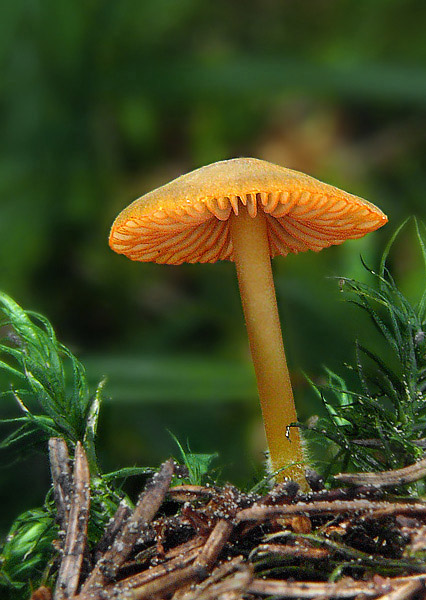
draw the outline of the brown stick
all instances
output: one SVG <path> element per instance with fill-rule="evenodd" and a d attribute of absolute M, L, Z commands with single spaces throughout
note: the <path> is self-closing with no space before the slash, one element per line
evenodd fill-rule
<path fill-rule="evenodd" d="M 318 598 L 333 598 L 342 599 L 351 598 L 361 594 L 364 597 L 375 597 L 381 594 L 381 587 L 373 583 L 351 582 L 326 583 L 310 582 L 293 582 L 278 580 L 272 580 L 254 579 L 249 585 L 247 591 L 249 593 L 262 596 L 277 596 L 281 598 L 297 598 L 303 600 L 308 600 Z"/>
<path fill-rule="evenodd" d="M 122 500 L 119 505 L 110 523 L 108 524 L 102 537 L 99 541 L 94 551 L 95 564 L 98 561 L 111 545 L 126 519 L 128 518 L 131 513 L 131 509 L 125 500 Z"/>
<path fill-rule="evenodd" d="M 216 523 L 214 528 L 194 563 L 195 566 L 205 569 L 207 572 L 213 566 L 224 546 L 228 540 L 233 530 L 233 524 L 226 520 L 222 519 Z"/>
<path fill-rule="evenodd" d="M 55 504 L 57 511 L 57 521 L 61 530 L 66 531 L 68 523 L 69 508 L 70 500 L 72 493 L 72 474 L 68 450 L 65 440 L 57 438 L 50 438 L 48 443 L 51 474 L 53 484 Z"/>
<path fill-rule="evenodd" d="M 109 549 L 97 563 L 82 588 L 79 599 L 90 598 L 94 591 L 102 587 L 109 581 L 115 577 L 120 566 L 124 563 L 131 552 L 142 530 L 154 517 L 161 505 L 168 490 L 174 471 L 174 460 L 168 459 L 148 483 L 144 491 L 141 495 L 132 514 L 127 519 L 124 526 L 118 533 Z"/>
<path fill-rule="evenodd" d="M 261 544 L 255 549 L 256 557 L 264 555 L 272 554 L 290 558 L 302 558 L 305 560 L 323 560 L 330 557 L 331 553 L 328 549 L 297 545 L 279 544 Z"/>
<path fill-rule="evenodd" d="M 221 519 L 216 524 L 214 528 L 198 556 L 194 562 L 194 566 L 198 568 L 199 570 L 198 576 L 200 580 L 205 578 L 211 568 L 212 568 L 233 530 L 233 525 L 228 521 Z M 179 600 L 182 595 L 184 598 L 188 590 L 180 588 L 174 596 L 178 600 Z"/>
<path fill-rule="evenodd" d="M 349 473 L 341 473 L 334 476 L 336 480 L 354 485 L 370 485 L 376 487 L 393 487 L 402 485 L 413 482 L 426 477 L 426 457 L 412 465 L 399 469 L 381 472 Z"/>
<path fill-rule="evenodd" d="M 90 502 L 90 476 L 88 462 L 81 442 L 77 442 L 75 453 L 73 476 L 73 490 L 69 512 L 69 516 L 64 548 L 64 555 L 60 567 L 54 594 L 54 600 L 66 600 L 74 596 L 77 590 L 85 545 Z"/>
<path fill-rule="evenodd" d="M 231 560 L 227 561 L 216 567 L 210 577 L 199 584 L 194 589 L 192 585 L 188 590 L 180 590 L 173 596 L 172 600 L 206 600 L 210 599 L 214 600 L 221 594 L 235 591 L 244 591 L 248 584 L 253 578 L 253 567 L 249 564 L 244 562 L 243 556 L 237 556 Z M 229 575 L 237 575 L 237 580 L 233 580 Z"/>
<path fill-rule="evenodd" d="M 382 579 L 378 581 L 362 582 L 345 579 L 335 583 L 301 582 L 293 582 L 278 580 L 270 580 L 254 579 L 248 586 L 246 592 L 263 596 L 276 595 L 282 598 L 297 598 L 303 600 L 309 600 L 319 598 L 331 598 L 341 599 L 352 598 L 356 596 L 365 597 L 375 597 L 380 596 L 381 600 L 404 600 L 412 597 L 416 593 L 424 588 L 426 576 L 420 576 Z"/>
<path fill-rule="evenodd" d="M 140 594 L 143 586 L 158 578 L 160 578 L 176 571 L 180 571 L 191 563 L 199 553 L 199 548 L 203 543 L 205 539 L 200 536 L 196 536 L 191 540 L 172 549 L 166 555 L 167 561 L 157 566 L 153 567 L 122 580 L 113 586 L 109 586 L 99 591 L 99 595 L 94 595 L 92 600 L 99 598 L 106 592 L 110 598 L 119 597 L 133 589 L 138 588 Z"/>
<path fill-rule="evenodd" d="M 205 544 L 205 536 L 201 536 L 199 535 L 186 542 L 167 551 L 162 560 L 161 565 L 165 565 L 172 559 L 186 557 L 190 552 L 193 559 L 199 552 L 199 548 Z M 125 562 L 122 566 L 123 569 L 136 568 L 147 560 L 145 552 L 145 556 L 140 559 L 140 555 L 138 555 L 132 560 Z M 154 552 L 154 556 L 150 555 L 149 558 L 155 558 L 155 547 L 150 547 Z M 195 553 L 191 552 L 195 550 L 197 551 Z"/>
<path fill-rule="evenodd" d="M 193 549 L 185 554 L 175 557 L 160 565 L 146 569 L 146 570 L 126 578 L 120 581 L 114 585 L 105 587 L 97 596 L 95 591 L 91 597 L 94 600 L 102 598 L 102 594 L 108 593 L 108 598 L 113 598 L 122 596 L 126 597 L 130 594 L 131 590 L 137 590 L 140 595 L 145 588 L 148 589 L 148 585 L 158 579 L 164 579 L 166 576 L 174 574 L 178 577 L 180 572 L 188 567 L 195 558 L 199 552 L 199 549 Z"/>
<path fill-rule="evenodd" d="M 385 595 L 381 596 L 380 600 L 408 600 L 421 591 L 424 590 L 424 580 L 416 579 L 400 585 L 395 589 Z"/>
<path fill-rule="evenodd" d="M 332 502 L 324 501 L 305 503 L 300 502 L 292 505 L 276 506 L 255 506 L 239 511 L 236 516 L 237 522 L 252 521 L 261 522 L 271 518 L 276 518 L 284 516 L 299 514 L 305 515 L 338 514 L 354 512 L 367 512 L 370 518 L 374 518 L 380 516 L 392 514 L 426 514 L 426 503 L 419 502 L 411 503 L 394 503 L 377 501 L 361 500 L 354 500 L 352 501 L 336 501 Z"/>
<path fill-rule="evenodd" d="M 182 544 L 171 549 L 166 553 L 165 558 L 169 559 L 181 556 L 184 556 L 188 552 L 194 549 L 199 549 L 203 545 L 205 541 L 205 536 L 197 535 L 188 541 Z"/>
<path fill-rule="evenodd" d="M 244 562 L 243 556 L 239 556 L 218 566 L 213 572 L 210 577 L 199 584 L 193 589 L 187 590 L 182 594 L 181 590 L 174 595 L 172 600 L 215 600 L 225 594 L 244 592 L 251 581 L 253 577 L 253 569 L 251 565 Z"/>
<path fill-rule="evenodd" d="M 192 500 L 196 500 L 200 498 L 207 498 L 211 497 L 214 493 L 214 489 L 210 487 L 201 486 L 195 485 L 178 485 L 180 486 L 175 486 L 169 490 L 169 494 L 174 500 L 182 502 L 187 502 Z"/>
<path fill-rule="evenodd" d="M 128 600 L 151 600 L 154 598 L 161 598 L 165 595 L 173 592 L 189 582 L 197 582 L 205 576 L 203 569 L 194 564 L 182 569 L 158 578 L 154 580 L 119 597 Z"/>

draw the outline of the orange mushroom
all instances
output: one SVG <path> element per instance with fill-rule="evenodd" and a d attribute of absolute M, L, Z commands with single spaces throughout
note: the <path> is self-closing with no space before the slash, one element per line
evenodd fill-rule
<path fill-rule="evenodd" d="M 359 238 L 385 224 L 388 218 L 373 204 L 298 172 L 254 158 L 239 158 L 211 164 L 186 174 L 138 199 L 121 212 L 112 226 L 109 242 L 112 249 L 134 260 L 173 264 L 233 260 L 236 266 L 242 302 L 257 381 L 272 470 L 282 473 L 276 479 L 283 479 L 283 474 L 297 481 L 306 489 L 303 466 L 304 458 L 298 429 L 288 432 L 288 425 L 297 420 L 292 391 L 283 345 L 271 267 L 270 257 L 309 250 L 319 251 L 326 247 L 341 243 L 347 239 Z"/>

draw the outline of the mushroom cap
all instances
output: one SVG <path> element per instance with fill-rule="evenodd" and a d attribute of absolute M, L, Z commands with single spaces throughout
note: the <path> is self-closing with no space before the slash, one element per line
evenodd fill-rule
<path fill-rule="evenodd" d="M 317 251 L 329 246 L 343 243 L 347 239 L 355 239 L 379 228 L 387 222 L 387 216 L 371 203 L 299 172 L 253 158 L 238 158 L 213 163 L 183 175 L 136 200 L 119 214 L 112 226 L 109 243 L 113 250 L 134 260 L 173 264 L 233 260 L 233 247 L 229 229 L 229 218 L 232 212 L 238 215 L 240 204 L 247 206 L 250 215 L 254 218 L 259 210 L 266 215 L 271 256 L 312 250 Z"/>

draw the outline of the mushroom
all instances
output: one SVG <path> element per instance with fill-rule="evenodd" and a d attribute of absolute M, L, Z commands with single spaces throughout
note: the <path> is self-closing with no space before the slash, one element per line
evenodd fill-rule
<path fill-rule="evenodd" d="M 307 490 L 303 467 L 304 457 L 298 428 L 288 428 L 297 418 L 283 344 L 271 266 L 271 257 L 310 250 L 318 251 L 349 239 L 359 238 L 385 224 L 388 218 L 373 204 L 301 173 L 254 158 L 239 158 L 214 163 L 185 174 L 136 200 L 121 212 L 112 226 L 109 242 L 112 249 L 136 261 L 174 264 L 231 260 L 235 262 L 261 405 L 272 470 L 280 481 L 286 476 L 297 481 Z"/>

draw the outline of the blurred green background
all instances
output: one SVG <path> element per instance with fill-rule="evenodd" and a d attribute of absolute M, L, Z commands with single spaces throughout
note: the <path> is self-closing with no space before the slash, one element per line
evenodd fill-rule
<path fill-rule="evenodd" d="M 253 156 L 297 169 L 371 200 L 389 215 L 389 225 L 374 235 L 321 252 L 275 259 L 274 268 L 286 348 L 301 418 L 306 418 L 316 409 L 304 373 L 320 381 L 324 364 L 342 373 L 343 363 L 352 361 L 354 337 L 371 335 L 367 320 L 341 299 L 334 275 L 366 278 L 359 256 L 374 267 L 391 234 L 408 214 L 425 218 L 426 154 L 426 5 L 424 0 L 216 0 L 210 3 L 193 0 L 15 0 L 0 7 L 0 287 L 24 306 L 48 315 L 61 339 L 85 362 L 93 385 L 106 374 L 108 381 L 99 437 L 101 461 L 105 469 L 134 465 L 156 465 L 177 450 L 168 429 L 195 452 L 220 452 L 223 475 L 241 485 L 251 480 L 262 459 L 262 429 L 233 264 L 165 266 L 134 263 L 108 250 L 108 230 L 117 213 L 133 199 L 184 172 L 213 161 L 238 156 Z M 0 475 L 1 529 L 23 509 L 40 504 L 50 483 L 45 456 L 39 454 L 17 463 L 3 453 Z M 412 230 L 407 229 L 391 257 L 393 270 L 404 292 L 415 295 L 423 277 Z M 3 403 L 1 415 L 12 414 L 12 407 Z"/>

